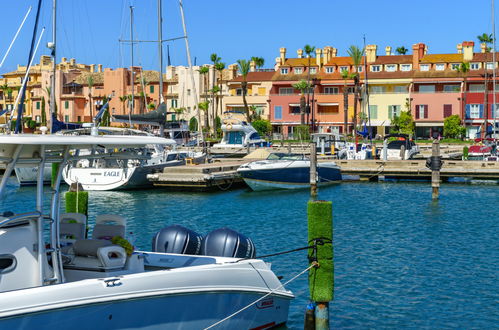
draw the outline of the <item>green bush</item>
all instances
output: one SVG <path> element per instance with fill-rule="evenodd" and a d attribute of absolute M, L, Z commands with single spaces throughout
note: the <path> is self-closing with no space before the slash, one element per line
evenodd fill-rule
<path fill-rule="evenodd" d="M 299 125 L 301 126 L 297 126 L 294 131 L 294 138 L 303 141 L 309 141 L 310 139 L 310 129 L 308 125 Z"/>
<path fill-rule="evenodd" d="M 198 129 L 198 122 L 196 118 L 195 117 L 191 117 L 190 121 L 189 122 L 189 130 L 193 132 L 197 131 Z"/>
<path fill-rule="evenodd" d="M 465 135 L 466 131 L 465 127 L 462 126 L 461 118 L 457 115 L 452 115 L 444 119 L 444 126 L 443 133 L 445 138 L 461 138 Z"/>
<path fill-rule="evenodd" d="M 261 137 L 265 137 L 266 136 L 271 132 L 272 128 L 270 121 L 266 120 L 256 120 L 251 123 L 252 125 Z"/>

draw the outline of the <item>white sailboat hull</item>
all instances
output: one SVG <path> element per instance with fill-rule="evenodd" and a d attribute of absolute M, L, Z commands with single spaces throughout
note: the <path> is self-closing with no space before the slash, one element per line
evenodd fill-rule
<path fill-rule="evenodd" d="M 30 185 L 36 185 L 37 183 L 38 167 L 16 167 L 15 172 L 18 182 L 21 186 Z M 45 165 L 43 178 L 44 184 L 51 184 L 51 175 L 52 171 L 51 164 Z"/>

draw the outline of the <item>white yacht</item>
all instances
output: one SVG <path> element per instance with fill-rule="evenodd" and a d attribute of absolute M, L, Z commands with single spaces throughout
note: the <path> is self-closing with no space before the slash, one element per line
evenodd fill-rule
<path fill-rule="evenodd" d="M 217 254 L 218 247 L 209 248 L 211 232 L 204 238 L 201 249 L 181 249 L 170 252 L 170 247 L 186 244 L 170 241 L 171 233 L 160 232 L 154 237 L 153 252 L 129 251 L 108 241 L 109 237 L 125 233 L 126 224 L 118 215 L 97 221 L 90 239 L 84 237 L 83 221 L 66 221 L 67 216 L 60 216 L 60 184 L 65 163 L 79 161 L 87 156 L 78 156 L 78 150 L 99 146 L 109 150 L 170 144 L 167 139 L 145 136 L 43 136 L 22 135 L 18 136 L 0 136 L 0 162 L 6 163 L 6 171 L 0 183 L 0 196 L 4 191 L 14 166 L 39 166 L 36 194 L 36 209 L 17 214 L 3 212 L 0 218 L 0 329 L 52 329 L 56 328 L 103 329 L 129 329 L 136 328 L 159 329 L 203 329 L 213 327 L 217 329 L 266 329 L 286 323 L 292 293 L 286 290 L 266 262 L 253 258 L 255 250 L 247 245 L 237 257 Z M 53 190 L 44 192 L 42 184 L 45 163 L 60 163 Z M 129 159 L 128 153 L 119 151 L 99 156 Z M 74 238 L 70 247 L 61 248 L 61 236 Z M 237 251 L 246 240 L 236 239 Z M 73 235 L 68 235 L 69 225 L 75 227 Z M 212 242 L 226 236 L 227 230 L 222 230 L 222 234 Z M 50 206 L 43 199 L 51 199 Z"/>
<path fill-rule="evenodd" d="M 411 140 L 407 134 L 389 134 L 384 137 L 384 140 L 382 152 L 382 160 L 405 160 L 412 159 L 415 155 L 419 153 L 419 146 L 417 146 L 413 140 Z"/>
<path fill-rule="evenodd" d="M 221 142 L 213 145 L 213 148 L 244 148 L 250 146 L 259 146 L 267 143 L 265 140 L 261 138 L 257 131 L 255 130 L 251 124 L 242 119 L 241 119 L 232 116 L 224 119 L 223 120 L 221 128 L 223 135 Z"/>

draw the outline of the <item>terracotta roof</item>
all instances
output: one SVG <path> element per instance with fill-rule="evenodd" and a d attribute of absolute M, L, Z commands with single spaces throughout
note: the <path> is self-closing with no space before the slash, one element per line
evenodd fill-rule
<path fill-rule="evenodd" d="M 91 73 L 89 72 L 85 72 L 80 75 L 74 80 L 77 83 L 84 85 L 88 85 L 88 77 L 91 76 L 93 77 L 93 81 L 94 85 L 99 84 L 103 84 L 104 82 L 104 73 L 102 72 Z"/>
<path fill-rule="evenodd" d="M 274 81 L 295 81 L 306 80 L 308 79 L 308 75 L 304 73 L 305 74 L 287 74 L 283 75 L 279 73 L 281 72 L 276 72 L 273 76 L 271 80 Z M 312 79 L 320 76 L 317 74 L 311 74 L 309 79 Z"/>
<path fill-rule="evenodd" d="M 493 54 L 491 53 L 475 53 L 471 62 L 491 62 L 493 58 Z M 496 61 L 499 60 L 499 54 L 496 54 Z"/>
<path fill-rule="evenodd" d="M 136 76 L 137 76 L 136 80 L 137 82 L 141 82 L 141 79 L 144 78 L 146 82 L 147 83 L 154 82 L 158 82 L 159 80 L 159 73 L 158 71 L 148 70 L 143 70 L 142 73 L 137 73 Z"/>
<path fill-rule="evenodd" d="M 439 71 L 414 71 L 414 78 L 459 78 L 463 75 L 456 70 L 451 70 L 447 69 L 449 70 Z"/>
<path fill-rule="evenodd" d="M 284 63 L 283 66 L 300 67 L 300 66 L 307 67 L 309 64 L 309 58 L 287 58 Z M 315 58 L 310 58 L 310 65 L 311 67 L 316 66 L 318 66 Z"/>
<path fill-rule="evenodd" d="M 270 81 L 271 81 L 275 73 L 275 71 L 266 71 L 260 72 L 256 71 L 258 72 L 249 72 L 246 78 L 246 81 L 249 82 Z M 242 76 L 238 76 L 231 80 L 231 82 L 238 82 L 243 81 L 243 77 Z"/>
<path fill-rule="evenodd" d="M 353 61 L 352 61 L 351 57 L 332 57 L 329 62 L 328 62 L 324 65 L 326 66 L 345 65 L 353 65 Z M 363 64 L 363 61 L 362 62 Z"/>
<path fill-rule="evenodd" d="M 422 56 L 424 57 L 420 60 L 420 63 L 459 63 L 463 61 L 463 54 L 429 54 L 429 55 Z"/>
<path fill-rule="evenodd" d="M 375 63 L 371 63 L 374 64 L 399 64 L 412 63 L 412 55 L 390 55 L 388 56 L 378 56 L 376 59 Z"/>

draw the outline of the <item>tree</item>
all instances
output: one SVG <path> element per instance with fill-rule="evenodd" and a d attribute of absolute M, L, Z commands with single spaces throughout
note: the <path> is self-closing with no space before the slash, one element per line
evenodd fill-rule
<path fill-rule="evenodd" d="M 48 125 L 47 124 L 46 112 L 45 107 L 45 99 L 42 95 L 42 98 L 41 103 L 42 101 L 41 108 L 41 124 L 44 126 Z"/>
<path fill-rule="evenodd" d="M 147 109 L 150 111 L 154 110 L 156 106 L 155 105 L 154 103 L 150 103 L 147 105 Z M 121 96 L 120 99 L 121 101 Z"/>
<path fill-rule="evenodd" d="M 208 101 L 203 101 L 205 102 L 201 102 L 198 104 L 199 110 L 205 111 L 204 112 L 205 116 L 205 120 L 207 123 L 208 119 L 208 114 L 209 106 L 210 102 Z M 209 125 L 207 125 L 206 129 L 209 129 Z"/>
<path fill-rule="evenodd" d="M 344 108 L 344 132 L 345 136 L 348 135 L 348 96 L 347 81 L 350 77 L 349 71 L 345 70 L 341 70 L 341 75 L 344 80 L 343 94 Z"/>
<path fill-rule="evenodd" d="M 123 109 L 122 113 L 125 114 L 125 105 L 126 101 L 130 98 L 129 97 L 128 95 L 122 95 L 124 96 L 120 96 L 119 99 L 122 104 L 123 108 Z"/>
<path fill-rule="evenodd" d="M 47 95 L 48 105 L 49 103 L 49 110 L 51 107 L 51 88 L 52 87 L 48 86 L 44 88 Z M 56 104 L 54 106 L 54 111 L 53 115 L 57 118 L 57 101 Z M 50 121 L 52 121 L 52 118 L 50 118 Z M 50 110 L 49 113 L 51 112 Z"/>
<path fill-rule="evenodd" d="M 308 59 L 307 76 L 307 82 L 310 87 L 310 82 L 310 76 L 311 58 L 313 55 L 315 50 L 315 46 L 311 46 L 307 44 L 307 45 L 304 46 L 304 51 L 307 55 Z M 307 91 L 307 98 L 306 111 L 308 114 L 310 107 L 310 88 Z M 301 114 L 303 119 L 301 123 L 303 126 L 304 122 L 304 114 Z"/>
<path fill-rule="evenodd" d="M 300 91 L 300 108 L 301 124 L 304 125 L 305 123 L 306 104 L 305 97 L 305 91 L 309 90 L 310 86 L 310 84 L 306 81 L 302 79 L 297 83 L 293 84 L 292 87 Z"/>
<path fill-rule="evenodd" d="M 89 104 L 89 112 L 91 119 L 92 121 L 93 119 L 93 115 L 92 96 L 92 89 L 94 84 L 94 80 L 92 75 L 90 75 L 87 77 L 87 81 L 89 92 L 88 90 Z"/>
<path fill-rule="evenodd" d="M 461 118 L 457 115 L 452 115 L 444 119 L 444 123 L 443 134 L 445 138 L 463 138 L 466 132 L 466 129 L 462 124 Z"/>
<path fill-rule="evenodd" d="M 247 76 L 249 72 L 250 68 L 250 62 L 246 60 L 242 59 L 241 59 L 237 61 L 238 65 L 239 71 L 243 78 L 243 80 L 241 83 L 243 102 L 246 115 L 247 122 L 251 122 L 251 119 L 248 104 L 246 99 L 247 91 Z"/>
<path fill-rule="evenodd" d="M 203 102 L 209 105 L 208 98 L 208 84 L 209 84 L 208 80 L 209 68 L 206 66 L 202 66 L 199 70 L 200 75 L 203 77 L 204 93 L 204 99 L 206 100 Z M 207 111 L 205 111 L 205 126 L 209 132 L 209 126 L 210 128 L 209 121 L 209 116 Z M 201 103 L 199 103 L 197 108 L 201 109 Z"/>
<path fill-rule="evenodd" d="M 252 122 L 252 125 L 261 137 L 262 137 L 266 136 L 270 134 L 272 130 L 272 126 L 269 120 L 256 120 Z"/>
<path fill-rule="evenodd" d="M 354 131 L 353 132 L 354 136 L 356 136 L 357 128 L 357 104 L 359 103 L 360 85 L 360 78 L 359 74 L 358 69 L 362 61 L 363 55 L 365 50 L 353 45 L 346 51 L 351 58 L 353 62 L 356 71 L 352 73 L 354 81 L 354 100 L 353 127 Z"/>
<path fill-rule="evenodd" d="M 396 53 L 400 55 L 406 55 L 406 54 L 408 51 L 408 49 L 403 46 L 398 47 L 396 49 Z"/>
<path fill-rule="evenodd" d="M 195 117 L 191 117 L 191 119 L 189 121 L 189 129 L 191 132 L 195 132 L 198 131 L 198 122 L 196 118 Z"/>
<path fill-rule="evenodd" d="M 102 118 L 101 120 L 102 126 L 110 126 L 110 118 L 109 107 L 108 105 L 104 112 L 101 118 Z M 109 101 L 107 97 L 104 97 L 102 103 L 104 107 L 108 101 Z"/>
<path fill-rule="evenodd" d="M 493 43 L 493 39 L 492 34 L 488 34 L 484 33 L 481 35 L 477 36 L 477 39 L 481 42 L 479 43 L 484 43 L 486 44 L 486 52 L 490 52 L 491 49 L 492 48 L 487 46 L 488 45 Z"/>
<path fill-rule="evenodd" d="M 223 113 L 222 106 L 222 86 L 223 76 L 223 72 L 225 68 L 225 63 L 221 62 L 219 62 L 215 65 L 215 69 L 218 73 L 218 79 L 219 93 L 217 96 L 217 104 L 216 108 L 218 109 L 218 105 L 220 105 L 220 112 L 218 113 L 222 114 Z"/>
<path fill-rule="evenodd" d="M 467 77 L 468 73 L 470 70 L 470 66 L 469 62 L 463 62 L 457 67 L 457 72 L 459 72 L 463 78 L 463 94 L 461 106 L 461 118 L 465 119 L 465 112 L 467 93 Z"/>
<path fill-rule="evenodd" d="M 218 99 L 215 103 L 216 94 L 219 93 L 217 89 L 215 93 L 216 81 L 216 66 L 221 60 L 221 59 L 216 53 L 212 53 L 214 54 L 211 54 L 210 58 L 213 64 L 212 83 L 211 87 L 212 99 L 211 103 L 212 105 L 212 126 L 214 134 L 216 134 L 216 127 L 215 129 L 216 124 L 215 120 L 218 103 Z"/>
<path fill-rule="evenodd" d="M 414 130 L 415 126 L 414 121 L 412 117 L 411 111 L 407 110 L 409 111 L 401 111 L 400 116 L 393 116 L 395 117 L 391 120 L 392 130 L 391 128 L 391 133 L 399 133 L 406 134 L 410 135 L 414 133 Z"/>
<path fill-rule="evenodd" d="M 259 57 L 253 56 L 252 58 L 251 56 L 251 61 L 255 63 L 256 68 L 262 68 L 265 62 L 264 58 L 263 57 Z"/>

